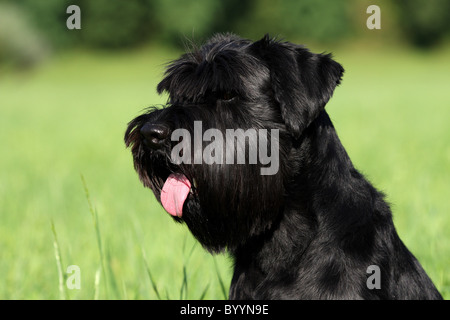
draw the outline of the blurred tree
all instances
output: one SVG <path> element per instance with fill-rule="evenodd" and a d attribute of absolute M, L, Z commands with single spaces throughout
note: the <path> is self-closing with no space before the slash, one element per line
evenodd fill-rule
<path fill-rule="evenodd" d="M 424 48 L 427 48 L 436 45 L 446 36 L 450 34 L 450 0 L 429 0 L 425 1 L 421 0 L 399 0 L 397 4 L 398 8 L 399 24 L 408 40 L 414 45 Z"/>
<path fill-rule="evenodd" d="M 238 28 L 236 27 L 241 20 L 246 19 L 251 12 L 254 4 L 254 0 L 201 0 L 191 1 L 169 0 L 153 0 L 155 13 L 154 15 L 157 26 L 155 30 L 159 39 L 166 42 L 169 42 L 177 46 L 184 45 L 186 41 L 193 41 L 196 43 L 200 43 L 214 33 L 219 32 L 233 32 L 238 33 Z"/>
<path fill-rule="evenodd" d="M 219 17 L 220 20 L 220 12 L 224 1 L 218 0 L 202 0 L 190 1 L 168 0 L 154 0 L 154 17 L 157 27 L 154 31 L 156 31 L 160 39 L 171 42 L 175 44 L 181 44 L 184 37 L 197 42 L 210 34 L 214 28 L 214 24 Z"/>
<path fill-rule="evenodd" d="M 9 3 L 0 3 L 0 62 L 19 68 L 24 69 L 31 67 L 35 65 L 46 58 L 50 52 L 47 44 L 44 38 L 29 22 L 29 20 L 23 11 Z"/>
<path fill-rule="evenodd" d="M 267 32 L 274 35 L 279 35 L 291 39 L 312 39 L 318 42 L 324 42 L 341 39 L 347 35 L 351 30 L 352 26 L 352 21 L 348 16 L 348 7 L 352 1 L 303 0 L 254 0 L 248 16 L 243 20 L 239 22 L 238 29 L 243 33 L 249 34 L 253 38 L 260 37 Z"/>
<path fill-rule="evenodd" d="M 115 0 L 80 0 L 78 2 L 81 9 L 82 22 L 81 37 L 85 44 L 92 47 L 107 48 L 118 48 L 134 46 L 148 40 L 149 35 L 154 31 L 151 17 L 152 9 L 152 1 L 146 0 L 135 0 L 131 1 Z"/>
<path fill-rule="evenodd" d="M 240 33 L 237 27 L 240 21 L 245 20 L 252 14 L 255 0 L 228 0 L 221 2 L 221 9 L 215 17 L 214 32 L 229 32 Z M 265 26 L 260 26 L 263 28 Z"/>
<path fill-rule="evenodd" d="M 48 0 L 44 1 L 28 0 L 7 0 L 6 2 L 13 4 L 22 10 L 29 17 L 33 24 L 39 31 L 45 35 L 54 48 L 58 48 L 70 46 L 76 41 L 73 33 L 68 34 L 65 22 L 67 17 L 66 13 L 66 9 L 72 2 L 68 0 Z"/>
<path fill-rule="evenodd" d="M 22 12 L 21 16 L 29 19 L 29 25 L 37 27 L 36 33 L 42 34 L 54 48 L 63 48 L 75 45 L 109 49 L 127 48 L 154 40 L 169 44 L 183 45 L 186 38 L 197 43 L 201 42 L 215 32 L 233 32 L 249 38 L 257 39 L 268 33 L 294 41 L 310 41 L 318 43 L 322 42 L 339 41 L 351 35 L 355 37 L 365 37 L 364 33 L 358 31 L 361 26 L 360 20 L 368 17 L 363 9 L 372 1 L 352 0 L 208 0 L 127 0 L 0 0 L 0 4 L 5 3 L 12 5 Z M 403 33 L 389 32 L 392 37 L 403 37 L 416 46 L 431 47 L 450 34 L 450 0 L 398 0 L 395 4 L 381 4 L 382 18 L 387 17 L 392 21 L 398 22 Z M 66 26 L 67 8 L 71 4 L 77 4 L 81 9 L 81 30 L 68 30 Z M 7 25 L 3 31 L 4 37 L 8 37 Z M 379 37 L 375 41 L 386 41 L 386 37 Z"/>

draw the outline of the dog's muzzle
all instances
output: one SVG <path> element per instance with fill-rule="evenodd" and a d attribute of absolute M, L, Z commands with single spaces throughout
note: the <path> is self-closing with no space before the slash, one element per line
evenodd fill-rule
<path fill-rule="evenodd" d="M 166 211 L 173 216 L 181 218 L 184 203 L 191 191 L 191 183 L 182 173 L 172 173 L 166 180 L 161 190 L 160 201 Z M 168 126 L 158 123 L 147 123 L 141 127 L 140 132 L 143 138 L 145 145 L 154 150 L 162 149 L 163 146 L 166 142 L 170 134 L 170 130 Z"/>

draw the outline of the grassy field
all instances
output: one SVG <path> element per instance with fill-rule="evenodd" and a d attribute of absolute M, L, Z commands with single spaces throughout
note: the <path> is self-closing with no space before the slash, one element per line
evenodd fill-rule
<path fill-rule="evenodd" d="M 166 98 L 157 96 L 154 89 L 161 76 L 163 63 L 176 56 L 175 52 L 149 48 L 140 51 L 115 54 L 90 54 L 75 52 L 61 56 L 31 72 L 0 72 L 0 299 L 167 299 L 222 299 L 230 281 L 233 263 L 225 256 L 212 257 L 192 238 L 185 226 L 173 223 L 154 198 L 151 191 L 142 187 L 133 169 L 130 152 L 123 145 L 123 135 L 127 122 L 149 105 L 164 102 Z M 346 69 L 344 79 L 327 108 L 341 138 L 355 164 L 376 186 L 387 194 L 394 213 L 394 221 L 401 238 L 418 258 L 446 299 L 450 298 L 450 125 L 450 93 L 449 89 L 450 65 L 447 52 L 425 54 L 402 51 L 379 52 L 335 50 L 335 57 Z M 67 289 L 65 282 L 71 274 L 66 272 L 69 265 L 78 265 L 81 277 L 81 289 Z"/>

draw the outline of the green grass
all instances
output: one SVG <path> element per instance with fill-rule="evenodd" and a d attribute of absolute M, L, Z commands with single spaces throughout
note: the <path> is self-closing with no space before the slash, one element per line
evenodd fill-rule
<path fill-rule="evenodd" d="M 75 52 L 59 57 L 32 72 L 0 72 L 0 299 L 180 299 L 223 299 L 227 293 L 232 271 L 232 262 L 225 256 L 212 257 L 197 244 L 184 225 L 175 224 L 156 201 L 151 191 L 142 187 L 133 169 L 130 152 L 126 150 L 122 141 L 127 122 L 149 105 L 164 102 L 166 98 L 156 96 L 155 87 L 162 74 L 163 64 L 178 53 L 151 48 L 135 52 L 115 54 L 92 54 Z M 448 52 L 425 54 L 402 51 L 392 53 L 338 50 L 333 53 L 346 69 L 344 79 L 327 108 L 341 138 L 355 165 L 380 189 L 385 192 L 394 212 L 394 221 L 402 239 L 419 260 L 445 297 L 450 299 L 450 214 L 449 198 L 450 186 L 450 92 L 448 88 L 450 69 Z M 81 289 L 68 290 L 64 284 L 67 278 L 66 269 L 69 265 L 78 265 L 81 271 Z"/>

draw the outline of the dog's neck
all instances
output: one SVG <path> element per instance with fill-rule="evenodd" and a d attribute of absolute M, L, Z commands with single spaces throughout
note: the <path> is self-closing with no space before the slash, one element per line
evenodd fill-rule
<path fill-rule="evenodd" d="M 340 140 L 327 113 L 323 111 L 315 121 L 311 124 L 299 149 L 301 162 L 296 180 L 297 186 L 295 196 L 303 199 L 304 208 L 300 208 L 299 213 L 303 209 L 307 216 L 315 220 L 315 228 L 319 232 L 331 228 L 339 221 L 340 230 L 334 230 L 333 235 L 339 237 L 344 236 L 348 230 L 341 227 L 346 225 L 349 229 L 357 225 L 365 224 L 367 220 L 372 218 L 372 213 L 384 209 L 377 206 L 387 206 L 383 200 L 383 194 L 379 192 L 356 170 Z"/>
<path fill-rule="evenodd" d="M 323 111 L 315 121 L 308 127 L 307 132 L 292 150 L 298 154 L 293 157 L 299 161 L 296 165 L 297 171 L 293 178 L 295 185 L 293 189 L 291 180 L 290 194 L 285 197 L 292 200 L 285 203 L 284 211 L 279 220 L 270 231 L 249 241 L 242 247 L 232 252 L 240 267 L 235 272 L 233 283 L 242 281 L 259 286 L 266 281 L 278 281 L 283 278 L 286 283 L 292 283 L 291 279 L 297 278 L 301 268 L 307 268 L 315 264 L 312 241 L 319 241 L 334 244 L 329 246 L 330 254 L 335 250 L 342 250 L 335 245 L 345 242 L 356 226 L 366 224 L 368 220 L 372 218 L 371 213 L 377 208 L 369 208 L 360 211 L 361 215 L 355 215 L 355 209 L 373 202 L 374 206 L 383 205 L 384 201 L 371 201 L 377 198 L 382 199 L 382 195 L 375 190 L 353 166 L 345 150 L 340 141 L 327 113 Z M 247 270 L 251 270 L 252 279 L 246 278 Z M 234 294 L 231 288 L 230 295 Z M 340 225 L 339 229 L 334 226 Z"/>

